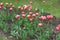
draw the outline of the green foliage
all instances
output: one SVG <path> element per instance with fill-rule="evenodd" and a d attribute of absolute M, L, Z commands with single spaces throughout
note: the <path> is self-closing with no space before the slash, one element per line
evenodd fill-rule
<path fill-rule="evenodd" d="M 19 10 L 15 8 L 14 7 L 11 12 L 10 9 L 9 11 L 10 7 L 9 8 L 5 8 L 5 6 L 3 6 L 4 8 L 0 10 L 0 14 L 1 12 L 0 16 L 0 20 L 1 20 L 0 24 L 0 28 L 2 28 L 4 32 L 10 32 L 11 35 L 17 38 L 22 40 L 26 40 L 27 38 L 28 37 L 32 39 L 32 38 L 35 39 L 41 40 L 39 39 L 43 40 L 47 40 L 47 39 L 53 32 L 50 27 L 53 25 L 49 23 L 50 21 L 47 19 L 43 21 L 44 20 L 39 20 L 38 18 L 42 16 L 46 13 L 45 12 L 41 12 L 44 13 L 44 14 L 41 14 L 41 13 L 40 11 L 36 12 L 37 11 L 33 9 L 31 10 L 27 9 L 29 10 L 25 10 L 23 8 L 23 12 L 24 11 L 26 16 L 25 15 L 25 18 L 22 17 L 22 10 Z M 33 18 L 32 14 L 30 19 L 27 17 L 28 14 L 29 16 L 29 12 L 33 12 L 33 14 L 38 13 L 39 13 L 38 16 L 34 17 Z M 43 25 L 44 26 L 39 26 L 38 23 L 42 23 Z M 30 20 L 31 19 L 34 21 L 31 22 Z M 47 20 L 49 21 L 47 23 L 45 22 Z M 16 16 L 16 15 L 18 15 L 17 19 Z M 16 11 L 13 10 L 15 9 Z M 50 20 L 52 20 L 51 18 Z M 31 4 L 31 6 L 32 6 L 32 5 Z M 29 5 L 29 7 L 30 7 L 30 6 Z M 5 12 L 5 10 L 6 10 L 6 11 Z M 8 11 L 7 12 L 7 10 L 8 10 Z M 45 17 L 46 17 L 46 16 L 45 15 Z"/>

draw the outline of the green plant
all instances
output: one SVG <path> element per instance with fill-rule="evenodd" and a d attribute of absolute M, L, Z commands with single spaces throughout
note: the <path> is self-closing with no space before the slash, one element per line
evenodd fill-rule
<path fill-rule="evenodd" d="M 5 7 L 4 5 L 0 6 L 1 7 L 0 11 L 1 15 L 0 14 L 1 24 L 0 25 L 4 31 L 4 32 L 8 32 L 9 29 L 11 31 L 9 31 L 11 35 L 17 38 L 22 40 L 26 40 L 27 38 L 28 37 L 32 39 L 36 39 L 39 40 L 39 39 L 43 40 L 47 40 L 47 39 L 51 34 L 52 33 L 54 32 L 50 29 L 53 29 L 51 28 L 52 24 L 49 22 L 52 21 L 54 17 L 50 14 L 49 16 L 45 15 L 47 13 L 43 12 L 41 13 L 36 7 L 36 10 L 31 9 L 30 11 L 29 7 L 33 5 L 29 4 L 31 5 L 26 5 L 22 7 L 17 9 L 18 8 L 13 7 L 10 5 L 11 6 L 7 6 Z M 29 13 L 32 12 L 32 14 Z M 22 16 L 25 15 L 24 17 Z M 5 9 L 4 10 L 4 8 L 5 8 Z M 49 19 L 48 20 L 48 18 L 49 18 Z M 47 21 L 47 22 L 46 23 L 46 21 Z"/>

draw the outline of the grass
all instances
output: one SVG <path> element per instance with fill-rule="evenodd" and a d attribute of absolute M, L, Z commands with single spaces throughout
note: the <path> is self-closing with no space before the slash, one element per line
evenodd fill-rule
<path fill-rule="evenodd" d="M 7 39 L 4 34 L 2 35 L 0 35 L 0 40 L 7 40 Z"/>
<path fill-rule="evenodd" d="M 19 1 L 13 0 L 0 0 L 0 4 L 1 2 L 5 3 L 8 2 L 9 3 L 13 3 L 17 8 L 19 5 L 24 6 L 22 5 L 27 4 L 31 1 L 33 1 L 33 5 L 32 3 L 33 7 L 33 9 L 37 7 L 38 8 L 39 8 L 41 12 L 42 8 L 44 11 L 49 12 L 53 15 L 57 17 L 60 17 L 60 5 L 58 3 L 59 0 L 45 0 L 46 2 L 46 4 L 42 4 L 42 0 L 17 0 Z"/>

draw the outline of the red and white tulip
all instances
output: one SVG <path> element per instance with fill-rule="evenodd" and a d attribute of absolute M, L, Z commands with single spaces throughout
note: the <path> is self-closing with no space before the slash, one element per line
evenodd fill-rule
<path fill-rule="evenodd" d="M 38 26 L 41 27 L 44 25 L 42 23 L 38 23 Z"/>
<path fill-rule="evenodd" d="M 33 15 L 31 16 L 35 18 L 37 16 L 35 14 L 31 14 Z"/>
<path fill-rule="evenodd" d="M 16 15 L 15 18 L 18 19 L 20 18 L 20 15 Z"/>
<path fill-rule="evenodd" d="M 31 16 L 31 15 L 27 15 L 27 16 L 30 20 Z"/>

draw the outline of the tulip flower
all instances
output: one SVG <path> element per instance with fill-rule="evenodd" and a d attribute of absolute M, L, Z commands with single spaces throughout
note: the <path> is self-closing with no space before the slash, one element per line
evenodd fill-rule
<path fill-rule="evenodd" d="M 27 10 L 28 9 L 28 5 L 25 5 L 24 8 L 24 10 Z"/>
<path fill-rule="evenodd" d="M 18 10 L 21 10 L 21 7 L 19 5 Z"/>
<path fill-rule="evenodd" d="M 51 15 L 47 15 L 47 19 L 49 20 L 53 18 L 53 16 Z"/>
<path fill-rule="evenodd" d="M 28 18 L 31 18 L 31 15 L 27 15 Z"/>
<path fill-rule="evenodd" d="M 59 27 L 56 27 L 56 31 L 59 31 L 60 30 Z"/>
<path fill-rule="evenodd" d="M 46 4 L 46 1 L 41 2 L 44 4 Z"/>
<path fill-rule="evenodd" d="M 31 16 L 35 18 L 37 16 L 35 14 L 31 14 L 33 15 Z"/>
<path fill-rule="evenodd" d="M 32 2 L 29 3 L 32 4 Z"/>
<path fill-rule="evenodd" d="M 35 11 L 38 12 L 38 8 L 36 8 Z"/>
<path fill-rule="evenodd" d="M 56 31 L 59 31 L 60 29 L 60 24 L 58 24 L 56 28 Z"/>
<path fill-rule="evenodd" d="M 10 4 L 6 3 L 6 7 L 7 6 Z"/>
<path fill-rule="evenodd" d="M 33 19 L 30 18 L 30 22 L 33 22 Z"/>
<path fill-rule="evenodd" d="M 44 21 L 46 20 L 46 16 L 41 16 L 40 19 Z"/>
<path fill-rule="evenodd" d="M 20 15 L 16 15 L 15 17 L 16 19 L 20 18 Z"/>
<path fill-rule="evenodd" d="M 10 7 L 11 6 L 14 4 L 10 3 Z"/>
<path fill-rule="evenodd" d="M 25 14 L 24 10 L 23 12 L 22 10 L 22 14 Z"/>
<path fill-rule="evenodd" d="M 2 9 L 1 5 L 0 7 L 0 11 Z"/>
<path fill-rule="evenodd" d="M 44 25 L 42 23 L 38 23 L 38 26 L 41 27 Z"/>
<path fill-rule="evenodd" d="M 59 27 L 60 27 L 60 24 L 56 25 Z"/>
<path fill-rule="evenodd" d="M 22 16 L 24 19 L 26 15 L 24 14 L 22 14 Z"/>
<path fill-rule="evenodd" d="M 36 13 L 36 17 L 37 16 L 40 14 Z"/>
<path fill-rule="evenodd" d="M 8 9 L 11 11 L 14 9 L 12 8 Z"/>
<path fill-rule="evenodd" d="M 21 9 L 22 12 L 24 10 L 22 6 Z"/>
<path fill-rule="evenodd" d="M 30 12 L 29 11 L 29 15 L 32 15 L 34 13 Z"/>
<path fill-rule="evenodd" d="M 3 3 L 0 3 L 0 6 L 3 6 Z"/>
<path fill-rule="evenodd" d="M 32 6 L 31 7 L 30 5 L 29 10 L 32 10 Z"/>
<path fill-rule="evenodd" d="M 15 5 L 12 5 L 12 8 L 15 8 Z"/>

